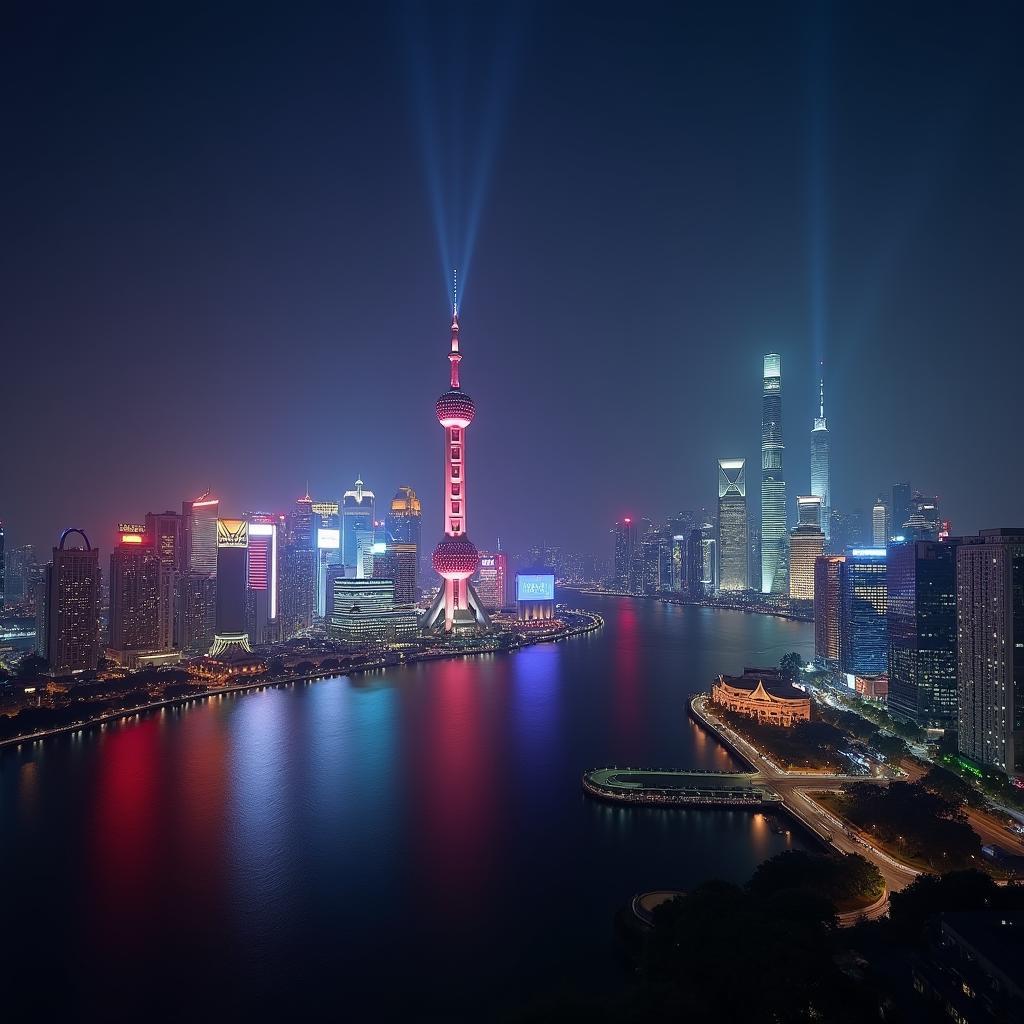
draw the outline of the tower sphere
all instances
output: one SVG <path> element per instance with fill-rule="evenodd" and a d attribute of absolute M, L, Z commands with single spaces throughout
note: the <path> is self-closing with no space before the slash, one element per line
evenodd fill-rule
<path fill-rule="evenodd" d="M 432 563 L 434 568 L 442 578 L 453 580 L 467 579 L 475 572 L 479 564 L 479 556 L 475 545 L 464 535 L 444 537 L 437 545 L 432 555 Z"/>
<path fill-rule="evenodd" d="M 436 405 L 437 416 L 441 426 L 465 428 L 473 421 L 475 414 L 475 404 L 469 396 L 460 390 L 451 389 L 443 393 L 438 399 Z"/>

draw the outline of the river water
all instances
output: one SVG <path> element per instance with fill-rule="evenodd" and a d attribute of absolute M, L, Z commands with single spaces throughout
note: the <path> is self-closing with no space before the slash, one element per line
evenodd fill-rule
<path fill-rule="evenodd" d="M 613 941 L 613 914 L 640 889 L 691 887 L 710 876 L 743 882 L 760 861 L 800 841 L 774 833 L 763 817 L 749 812 L 612 808 L 586 799 L 579 788 L 582 770 L 604 764 L 719 769 L 738 767 L 728 753 L 687 719 L 686 700 L 720 672 L 777 663 L 786 651 L 812 652 L 811 626 L 767 617 L 624 598 L 568 594 L 570 603 L 600 611 L 607 625 L 593 634 L 508 655 L 434 662 L 211 701 L 0 754 L 0 872 L 4 894 L 2 975 L 31 994 L 37 1010 L 182 1020 L 324 1012 L 356 1019 L 485 1020 L 545 993 L 623 984 Z"/>

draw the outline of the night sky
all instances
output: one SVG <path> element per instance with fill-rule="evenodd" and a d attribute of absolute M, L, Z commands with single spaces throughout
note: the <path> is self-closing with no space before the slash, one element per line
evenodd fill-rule
<path fill-rule="evenodd" d="M 9 545 L 31 542 L 46 550 L 64 525 L 83 526 L 106 552 L 117 521 L 172 507 L 212 486 L 226 513 L 283 508 L 304 491 L 336 500 L 359 474 L 382 499 L 407 482 L 425 498 L 425 542 L 439 534 L 442 438 L 432 405 L 447 383 L 449 261 L 464 276 L 462 381 L 479 409 L 469 436 L 469 535 L 482 547 L 547 543 L 607 551 L 609 525 L 623 513 L 654 517 L 716 501 L 717 457 L 747 457 L 751 507 L 758 501 L 761 355 L 781 352 L 789 500 L 806 491 L 817 360 L 824 358 L 835 508 L 863 508 L 899 478 L 938 495 L 957 532 L 1022 523 L 1017 422 L 1023 372 L 1024 85 L 1019 4 L 670 5 L 408 5 L 26 4 L 4 13 L 0 67 L 5 97 L 0 169 L 4 467 L 0 507 Z"/>

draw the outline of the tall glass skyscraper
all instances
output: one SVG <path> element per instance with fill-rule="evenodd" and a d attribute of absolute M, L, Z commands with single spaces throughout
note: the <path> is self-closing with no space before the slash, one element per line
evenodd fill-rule
<path fill-rule="evenodd" d="M 744 591 L 749 589 L 747 510 L 745 488 L 745 459 L 718 459 L 719 481 L 718 485 L 719 507 L 718 523 L 719 537 L 718 551 L 719 557 L 719 589 L 723 591 Z"/>
<path fill-rule="evenodd" d="M 889 642 L 889 676 L 888 705 L 891 712 L 922 726 L 951 727 L 957 720 L 957 641 L 956 544 L 933 541 L 908 541 L 889 545 L 887 559 L 887 611 Z"/>
<path fill-rule="evenodd" d="M 886 548 L 850 548 L 841 567 L 842 613 L 841 632 L 840 669 L 846 676 L 883 674 L 888 670 L 887 576 Z"/>
<path fill-rule="evenodd" d="M 958 634 L 957 655 L 958 701 L 958 751 L 979 763 L 994 766 L 1012 778 L 1024 778 L 1024 529 L 984 529 L 979 536 L 961 538 L 957 547 L 956 566 Z"/>
<path fill-rule="evenodd" d="M 824 409 L 823 376 L 819 384 L 819 415 L 815 417 L 811 437 L 810 470 L 810 493 L 821 500 L 821 517 L 820 528 L 824 532 L 826 545 L 830 542 L 831 534 L 830 465 L 830 441 Z"/>
<path fill-rule="evenodd" d="M 784 594 L 788 592 L 787 523 L 786 494 L 783 465 L 781 356 L 770 352 L 764 358 L 762 428 L 761 588 L 764 593 Z"/>
<path fill-rule="evenodd" d="M 815 595 L 815 561 L 824 551 L 824 534 L 820 527 L 821 517 L 821 500 L 817 495 L 797 496 L 798 512 L 798 525 L 791 533 L 789 555 L 789 596 L 794 599 L 813 600 Z"/>

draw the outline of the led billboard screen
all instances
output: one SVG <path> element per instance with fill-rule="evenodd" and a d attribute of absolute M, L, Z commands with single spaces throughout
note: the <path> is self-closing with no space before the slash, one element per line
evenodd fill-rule
<path fill-rule="evenodd" d="M 554 600 L 554 575 L 545 574 L 541 575 L 516 575 L 517 601 Z"/>

